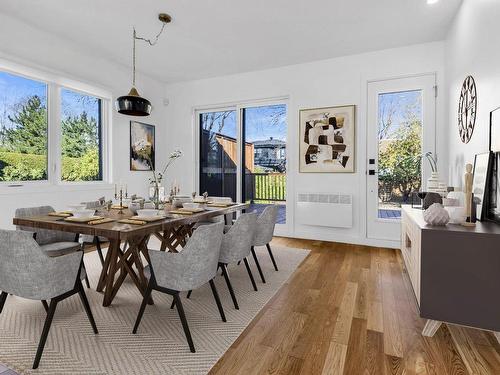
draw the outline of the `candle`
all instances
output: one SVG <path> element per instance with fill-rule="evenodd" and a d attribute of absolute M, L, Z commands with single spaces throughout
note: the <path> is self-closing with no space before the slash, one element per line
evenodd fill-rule
<path fill-rule="evenodd" d="M 125 195 L 127 198 L 128 194 L 128 186 L 129 185 L 125 184 Z"/>
<path fill-rule="evenodd" d="M 114 187 L 114 194 L 116 197 L 117 193 L 117 185 L 115 182 Z"/>

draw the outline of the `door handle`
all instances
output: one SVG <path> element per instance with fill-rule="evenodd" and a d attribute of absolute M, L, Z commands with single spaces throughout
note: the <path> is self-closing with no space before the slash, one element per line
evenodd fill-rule
<path fill-rule="evenodd" d="M 378 172 L 373 169 L 370 169 L 368 172 L 369 175 L 374 175 L 378 173 Z"/>

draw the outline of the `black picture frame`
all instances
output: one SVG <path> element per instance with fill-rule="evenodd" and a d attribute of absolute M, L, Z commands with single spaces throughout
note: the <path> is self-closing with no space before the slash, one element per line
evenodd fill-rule
<path fill-rule="evenodd" d="M 488 183 L 488 198 L 486 203 L 488 208 L 486 219 L 493 222 L 500 224 L 500 188 L 499 184 L 500 178 L 500 151 L 495 153 L 491 153 L 492 157 L 489 170 Z"/>
<path fill-rule="evenodd" d="M 488 184 L 489 180 L 490 166 L 492 162 L 492 155 L 491 151 L 486 153 L 479 154 L 475 154 L 473 174 L 473 187 L 474 201 L 477 206 L 477 219 L 483 221 L 487 217 L 488 207 Z"/>
<path fill-rule="evenodd" d="M 490 125 L 489 146 L 489 150 L 495 153 L 500 151 L 500 107 L 499 107 L 490 112 Z"/>
<path fill-rule="evenodd" d="M 130 171 L 150 171 L 155 168 L 155 126 L 153 125 L 135 121 L 130 121 L 129 134 L 129 159 Z M 146 142 L 150 145 L 149 157 L 152 165 L 149 164 L 146 159 L 137 153 L 136 144 L 141 141 Z"/>

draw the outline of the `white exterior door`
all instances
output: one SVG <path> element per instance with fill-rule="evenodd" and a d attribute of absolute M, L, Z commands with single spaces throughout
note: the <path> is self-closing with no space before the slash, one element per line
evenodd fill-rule
<path fill-rule="evenodd" d="M 426 74 L 417 76 L 370 82 L 368 84 L 367 127 L 367 234 L 368 238 L 393 241 L 400 241 L 400 232 L 401 204 L 411 203 L 411 196 L 415 192 L 425 188 L 424 182 L 430 174 L 428 163 L 421 156 L 427 152 L 431 152 L 435 155 L 436 75 Z"/>

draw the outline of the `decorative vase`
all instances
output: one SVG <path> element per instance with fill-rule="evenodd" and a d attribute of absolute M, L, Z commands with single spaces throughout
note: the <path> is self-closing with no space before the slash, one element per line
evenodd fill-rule
<path fill-rule="evenodd" d="M 443 204 L 442 203 L 442 198 L 440 194 L 433 192 L 428 192 L 424 198 L 423 201 L 422 205 L 424 210 L 428 209 L 429 207 L 435 203 Z"/>
<path fill-rule="evenodd" d="M 435 226 L 444 226 L 449 222 L 450 218 L 448 211 L 439 203 L 433 203 L 428 209 L 424 211 L 423 216 L 425 222 L 430 225 Z"/>
<path fill-rule="evenodd" d="M 427 183 L 427 191 L 430 192 L 437 193 L 441 195 L 441 197 L 446 197 L 447 193 L 447 188 L 446 184 L 441 181 L 440 181 L 438 172 L 431 172 L 431 176 L 428 178 Z"/>
<path fill-rule="evenodd" d="M 163 201 L 164 203 L 165 197 L 165 188 L 159 184 L 153 182 L 149 189 L 149 196 L 155 207 L 155 209 L 160 209 L 160 206 Z"/>

